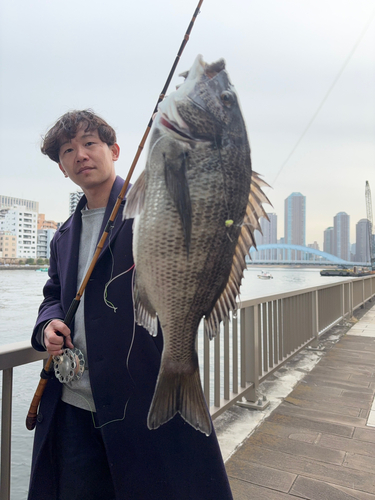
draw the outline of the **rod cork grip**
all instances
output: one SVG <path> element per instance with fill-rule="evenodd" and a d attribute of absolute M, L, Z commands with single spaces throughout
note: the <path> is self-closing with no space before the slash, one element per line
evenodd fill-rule
<path fill-rule="evenodd" d="M 66 315 L 64 319 L 64 323 L 68 326 L 69 326 L 74 317 L 80 303 L 80 300 L 79 300 L 75 298 L 72 302 Z"/>
<path fill-rule="evenodd" d="M 45 379 L 41 379 L 38 386 L 34 396 L 27 415 L 26 422 L 26 428 L 29 430 L 33 430 L 35 427 L 37 421 L 37 417 L 38 409 L 41 397 L 44 391 L 45 386 L 49 378 Z"/>

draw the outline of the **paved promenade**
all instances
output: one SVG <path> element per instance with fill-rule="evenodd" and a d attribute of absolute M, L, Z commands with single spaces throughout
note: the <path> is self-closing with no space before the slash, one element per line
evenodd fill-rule
<path fill-rule="evenodd" d="M 226 463 L 228 473 L 235 500 L 291 500 L 296 498 L 314 500 L 375 500 L 375 405 L 372 409 L 375 391 L 375 306 L 366 312 L 336 343 L 328 345 L 318 364 L 302 379 L 284 400 L 245 441 Z"/>

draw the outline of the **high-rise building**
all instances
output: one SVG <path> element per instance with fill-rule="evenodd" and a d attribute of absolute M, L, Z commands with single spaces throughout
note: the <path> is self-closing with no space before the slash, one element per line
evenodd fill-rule
<path fill-rule="evenodd" d="M 256 237 L 256 241 L 257 245 L 277 244 L 277 215 L 274 213 L 267 213 L 268 218 L 269 220 L 263 217 L 260 218 L 260 225 L 262 230 L 262 234 L 257 232 Z M 263 260 L 277 260 L 277 251 L 269 249 L 267 250 L 262 250 L 259 252 L 257 257 Z"/>
<path fill-rule="evenodd" d="M 0 209 L 0 231 L 9 232 L 17 237 L 17 258 L 36 258 L 37 248 L 37 212 L 31 210 L 24 206 L 18 206 L 16 205 L 11 208 L 6 208 Z"/>
<path fill-rule="evenodd" d="M 84 193 L 81 191 L 77 191 L 73 193 L 70 193 L 69 200 L 69 216 L 73 214 L 80 200 Z"/>
<path fill-rule="evenodd" d="M 320 251 L 319 250 L 319 245 L 316 240 L 312 243 L 307 245 L 308 247 L 309 248 Z M 320 258 L 316 256 L 317 255 L 313 253 L 309 253 L 306 257 L 307 259 L 311 261 L 315 261 Z"/>
<path fill-rule="evenodd" d="M 39 229 L 37 232 L 37 258 L 50 259 L 50 244 L 53 237 L 56 231 L 55 229 L 50 228 L 46 229 Z"/>
<path fill-rule="evenodd" d="M 315 249 L 315 250 L 319 250 L 319 245 L 317 241 L 315 241 L 311 244 L 308 244 L 308 248 Z"/>
<path fill-rule="evenodd" d="M 344 212 L 339 212 L 334 218 L 334 236 L 333 255 L 348 261 L 350 260 L 350 216 Z"/>
<path fill-rule="evenodd" d="M 369 236 L 371 227 L 368 219 L 360 219 L 356 225 L 356 241 L 355 262 L 361 262 L 365 263 L 370 262 L 370 243 Z"/>
<path fill-rule="evenodd" d="M 334 250 L 333 245 L 334 235 L 333 237 L 334 232 L 334 228 L 332 226 L 327 228 L 324 232 L 323 251 L 332 255 L 333 255 Z"/>
<path fill-rule="evenodd" d="M 0 209 L 3 208 L 11 208 L 16 205 L 19 206 L 23 206 L 30 211 L 39 213 L 39 202 L 23 199 L 12 197 L 1 195 L 0 196 Z"/>
<path fill-rule="evenodd" d="M 306 230 L 306 197 L 299 192 L 295 192 L 285 199 L 284 224 L 284 233 L 285 243 L 289 244 L 305 246 Z M 288 259 L 297 260 L 301 260 L 302 256 L 302 252 L 293 250 L 288 250 Z"/>

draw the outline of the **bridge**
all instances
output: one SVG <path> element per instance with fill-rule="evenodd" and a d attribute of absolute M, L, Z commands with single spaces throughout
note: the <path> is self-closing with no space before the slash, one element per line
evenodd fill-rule
<path fill-rule="evenodd" d="M 250 254 L 254 262 L 258 262 L 272 264 L 292 263 L 297 264 L 307 264 L 305 263 L 320 265 L 322 264 L 327 265 L 356 266 L 365 267 L 370 266 L 370 262 L 355 262 L 347 261 L 336 256 L 316 249 L 300 245 L 286 244 L 266 244 L 262 245 L 258 245 L 256 250 L 253 246 L 250 250 Z M 276 251 L 278 258 L 262 258 L 262 253 L 267 250 L 271 251 L 272 250 Z"/>

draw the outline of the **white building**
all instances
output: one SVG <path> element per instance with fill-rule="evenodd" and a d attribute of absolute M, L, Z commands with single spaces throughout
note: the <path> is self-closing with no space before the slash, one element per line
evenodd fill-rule
<path fill-rule="evenodd" d="M 25 206 L 28 210 L 32 211 L 39 212 L 39 202 L 13 197 L 2 195 L 0 193 L 0 208 L 11 208 L 17 205 L 18 206 Z"/>
<path fill-rule="evenodd" d="M 69 198 L 69 216 L 73 214 L 77 206 L 77 205 L 84 193 L 81 191 L 77 191 L 73 193 L 70 193 Z"/>
<path fill-rule="evenodd" d="M 17 258 L 31 258 L 35 259 L 37 254 L 37 223 L 38 213 L 29 209 L 25 206 L 20 206 L 16 205 L 11 208 L 2 208 L 0 211 L 0 231 L 8 232 L 17 236 Z"/>
<path fill-rule="evenodd" d="M 37 231 L 37 258 L 50 259 L 50 244 L 53 237 L 56 231 L 55 229 L 41 229 Z"/>

